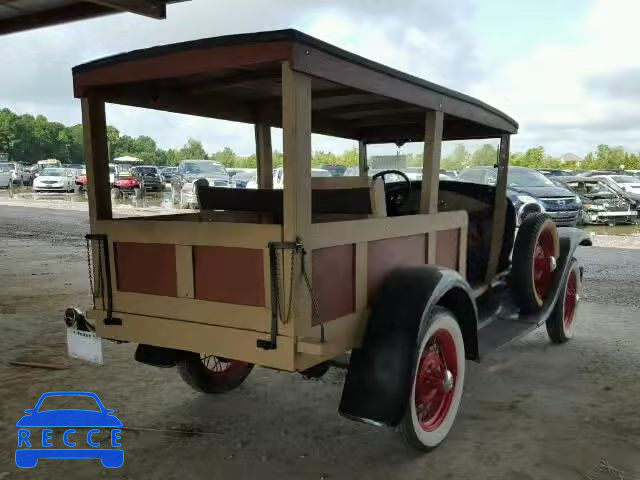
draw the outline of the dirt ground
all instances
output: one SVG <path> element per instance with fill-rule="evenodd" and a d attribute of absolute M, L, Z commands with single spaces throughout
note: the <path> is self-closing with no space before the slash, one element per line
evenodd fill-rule
<path fill-rule="evenodd" d="M 336 414 L 345 373 L 333 369 L 320 381 L 308 381 L 297 375 L 256 368 L 242 387 L 223 396 L 207 396 L 191 391 L 173 369 L 156 369 L 133 361 L 134 345 L 105 344 L 106 365 L 100 367 L 66 360 L 62 311 L 68 305 L 87 305 L 88 293 L 86 254 L 82 237 L 88 228 L 85 212 L 1 206 L 0 211 L 0 479 L 24 478 L 241 479 L 565 479 L 640 479 L 640 250 L 584 248 L 578 253 L 585 267 L 585 288 L 576 337 L 565 346 L 550 346 L 543 328 L 477 363 L 469 362 L 463 402 L 456 422 L 446 442 L 427 456 L 405 449 L 391 430 L 349 422 Z M 13 461 L 18 436 L 15 424 L 26 408 L 32 408 L 42 393 L 54 390 L 84 390 L 96 392 L 107 408 L 113 408 L 123 423 L 124 467 L 114 470 L 104 469 L 97 460 L 41 460 L 34 470 L 18 470 Z M 70 366 L 59 371 L 10 366 L 12 360 L 42 361 Z M 622 476 L 593 468 L 603 460 L 625 472 Z"/>

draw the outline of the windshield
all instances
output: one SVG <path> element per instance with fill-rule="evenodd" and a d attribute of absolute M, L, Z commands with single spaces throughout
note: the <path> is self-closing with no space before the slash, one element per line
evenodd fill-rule
<path fill-rule="evenodd" d="M 144 175 L 155 174 L 159 173 L 158 172 L 157 167 L 136 167 L 137 172 Z"/>
<path fill-rule="evenodd" d="M 46 168 L 42 171 L 41 176 L 61 177 L 65 176 L 65 170 L 61 168 Z"/>
<path fill-rule="evenodd" d="M 194 163 L 185 163 L 183 168 L 185 173 L 190 174 L 212 174 L 227 175 L 226 171 L 222 165 L 214 163 L 202 162 Z"/>
<path fill-rule="evenodd" d="M 15 169 L 15 168 L 14 164 L 10 163 L 0 163 L 0 171 L 5 170 L 11 170 Z"/>
<path fill-rule="evenodd" d="M 628 175 L 617 175 L 611 177 L 616 183 L 621 184 L 629 184 L 640 183 L 640 180 L 636 177 L 635 177 Z"/>
<path fill-rule="evenodd" d="M 507 177 L 508 185 L 512 187 L 537 187 L 554 186 L 555 184 L 550 180 L 540 173 L 535 171 L 521 170 L 509 170 Z"/>
<path fill-rule="evenodd" d="M 616 196 L 615 192 L 611 188 L 600 182 L 568 182 L 567 184 L 570 189 L 581 195 L 592 197 L 607 197 Z"/>

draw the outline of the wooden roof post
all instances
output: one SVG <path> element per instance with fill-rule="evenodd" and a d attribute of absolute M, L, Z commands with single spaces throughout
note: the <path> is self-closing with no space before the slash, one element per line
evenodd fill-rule
<path fill-rule="evenodd" d="M 358 148 L 359 158 L 359 177 L 368 177 L 368 169 L 367 148 L 367 144 L 364 140 L 360 140 Z"/>
<path fill-rule="evenodd" d="M 500 145 L 498 155 L 498 166 L 496 187 L 491 236 L 491 243 L 485 279 L 487 283 L 492 281 L 497 272 L 503 239 L 507 205 L 506 195 L 508 166 L 510 151 L 510 135 L 501 135 Z"/>
<path fill-rule="evenodd" d="M 106 126 L 105 106 L 104 102 L 92 97 L 86 97 L 81 99 L 84 146 L 84 156 L 86 161 L 87 179 L 87 190 L 89 214 L 91 230 L 93 232 L 97 220 L 107 220 L 112 218 L 112 209 L 110 193 L 109 164 L 108 148 Z"/>
<path fill-rule="evenodd" d="M 284 217 L 284 242 L 294 242 L 299 238 L 307 250 L 305 257 L 305 266 L 308 276 L 312 279 L 310 242 L 311 226 L 311 77 L 294 71 L 288 62 L 282 64 L 282 94 L 284 169 L 283 203 Z M 294 325 L 287 325 L 290 334 L 302 335 L 312 327 L 312 303 L 300 271 L 300 255 L 298 255 L 293 284 L 293 315 Z M 283 305 L 288 305 L 292 292 L 288 290 L 291 283 L 291 254 L 285 251 L 284 274 L 285 296 Z"/>
<path fill-rule="evenodd" d="M 438 207 L 439 183 L 439 175 L 441 156 L 441 148 L 443 129 L 443 111 L 430 110 L 426 112 L 423 163 L 423 172 L 421 192 L 420 209 L 420 214 L 433 214 L 437 213 Z M 432 264 L 436 264 L 436 233 L 428 234 L 427 259 L 427 263 Z"/>
<path fill-rule="evenodd" d="M 258 188 L 267 189 L 273 189 L 273 164 L 272 147 L 270 126 L 263 123 L 257 123 L 255 126 L 256 150 L 257 164 L 257 178 Z"/>

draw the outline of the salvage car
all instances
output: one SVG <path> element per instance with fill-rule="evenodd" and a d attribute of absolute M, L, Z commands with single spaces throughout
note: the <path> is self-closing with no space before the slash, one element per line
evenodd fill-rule
<path fill-rule="evenodd" d="M 32 188 L 33 192 L 74 192 L 75 176 L 72 171 L 65 168 L 44 168 L 34 180 Z"/>
<path fill-rule="evenodd" d="M 578 196 L 565 187 L 559 186 L 536 170 L 523 167 L 509 167 L 507 178 L 508 189 L 512 191 L 516 198 L 523 197 L 523 202 L 532 206 L 527 208 L 535 209 L 535 205 L 531 204 L 530 199 L 534 199 L 542 207 L 541 211 L 546 212 L 558 226 L 576 226 L 580 218 L 582 206 Z M 458 181 L 477 183 L 488 185 L 495 185 L 497 180 L 497 169 L 492 167 L 471 167 L 462 171 L 458 177 Z"/>
<path fill-rule="evenodd" d="M 637 206 L 635 202 L 631 203 L 602 181 L 596 177 L 587 177 L 577 176 L 561 177 L 560 176 L 553 178 L 556 182 L 568 188 L 581 197 L 583 208 L 581 219 L 581 224 L 617 224 L 622 223 L 631 224 L 636 222 L 638 213 L 636 210 Z"/>
<path fill-rule="evenodd" d="M 640 178 L 629 175 L 598 175 L 593 177 L 598 179 L 614 190 L 621 196 L 632 204 L 639 213 L 638 214 L 640 217 Z"/>
<path fill-rule="evenodd" d="M 186 160 L 179 163 L 177 171 L 171 179 L 171 184 L 172 200 L 175 205 L 176 203 L 182 208 L 197 207 L 196 187 L 195 182 L 198 180 L 205 180 L 209 186 L 216 187 L 231 187 L 231 182 L 228 173 L 223 165 L 219 162 L 208 160 Z"/>
<path fill-rule="evenodd" d="M 466 368 L 468 360 L 479 361 L 481 356 L 545 324 L 551 342 L 566 343 L 575 332 L 583 275 L 574 251 L 591 240 L 579 229 L 558 227 L 545 213 L 528 215 L 516 233 L 514 206 L 506 194 L 510 139 L 519 126 L 510 116 L 478 100 L 360 57 L 292 29 L 199 40 L 126 53 L 73 68 L 75 96 L 81 99 L 86 136 L 84 151 L 92 165 L 88 250 L 93 302 L 84 316 L 74 316 L 69 325 L 87 324 L 96 336 L 113 341 L 136 343 L 135 360 L 158 367 L 175 367 L 188 385 L 206 394 L 223 394 L 239 387 L 257 365 L 319 379 L 332 365 L 348 369 L 338 410 L 343 417 L 372 426 L 389 426 L 409 446 L 425 452 L 439 446 L 450 432 L 462 402 L 465 380 L 478 370 Z M 255 124 L 258 189 L 218 188 L 214 181 L 196 181 L 187 188 L 199 209 L 194 212 L 133 218 L 113 218 L 108 192 L 95 186 L 107 184 L 105 102 Z M 500 139 L 496 185 L 439 181 L 440 144 L 443 140 Z M 312 133 L 358 140 L 360 176 L 312 178 Z M 404 172 L 385 169 L 367 177 L 367 145 L 378 143 L 394 145 L 425 141 L 422 181 L 411 181 Z M 274 188 L 271 132 L 272 126 L 282 127 L 284 189 Z M 195 180 L 224 169 L 205 162 L 183 162 L 181 175 Z M 524 347 L 546 356 L 547 350 L 532 342 Z M 475 425 L 463 417 L 468 429 Z"/>

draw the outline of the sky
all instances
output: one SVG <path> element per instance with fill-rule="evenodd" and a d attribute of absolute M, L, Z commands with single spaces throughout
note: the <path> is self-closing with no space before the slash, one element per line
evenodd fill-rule
<path fill-rule="evenodd" d="M 292 27 L 376 61 L 479 98 L 507 113 L 521 124 L 519 134 L 512 138 L 512 151 L 522 151 L 541 144 L 553 156 L 570 152 L 583 155 L 602 143 L 620 145 L 631 151 L 640 151 L 640 61 L 637 33 L 640 4 L 638 0 L 445 0 L 236 0 L 232 2 L 194 0 L 168 7 L 168 20 L 158 21 L 131 14 L 123 14 L 0 37 L 0 105 L 20 113 L 45 114 L 49 119 L 69 124 L 80 123 L 80 103 L 72 97 L 71 67 L 100 57 L 144 47 L 228 34 Z M 253 128 L 247 125 L 118 106 L 108 106 L 108 122 L 130 136 L 150 135 L 164 148 L 182 146 L 189 136 L 202 140 L 209 152 L 229 146 L 243 156 L 254 152 Z M 313 149 L 339 152 L 354 145 L 350 141 L 317 136 L 313 140 Z M 396 152 L 396 146 L 379 146 L 372 153 Z M 281 135 L 274 134 L 274 148 L 281 148 Z M 407 151 L 419 151 L 419 145 L 403 147 Z"/>

